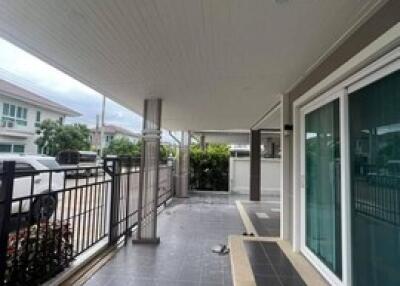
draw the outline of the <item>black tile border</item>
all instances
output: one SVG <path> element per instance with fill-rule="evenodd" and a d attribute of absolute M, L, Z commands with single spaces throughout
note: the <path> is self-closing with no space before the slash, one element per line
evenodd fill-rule
<path fill-rule="evenodd" d="M 244 241 L 244 245 L 257 285 L 301 286 L 307 285 L 306 284 L 285 254 L 277 243 L 273 241 L 254 241 L 248 240 Z"/>

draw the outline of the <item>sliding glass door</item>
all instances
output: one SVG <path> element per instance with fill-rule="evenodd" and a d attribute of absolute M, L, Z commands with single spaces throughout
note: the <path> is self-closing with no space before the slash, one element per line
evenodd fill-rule
<path fill-rule="evenodd" d="M 396 72 L 349 95 L 349 117 L 350 141 L 352 213 L 352 253 L 353 285 L 400 285 L 400 130 L 400 71 Z"/>
<path fill-rule="evenodd" d="M 304 114 L 304 171 L 305 181 L 304 196 L 305 207 L 304 211 L 305 223 L 305 246 L 331 271 L 340 278 L 342 274 L 341 221 L 340 188 L 340 144 L 339 99 L 334 100 Z"/>

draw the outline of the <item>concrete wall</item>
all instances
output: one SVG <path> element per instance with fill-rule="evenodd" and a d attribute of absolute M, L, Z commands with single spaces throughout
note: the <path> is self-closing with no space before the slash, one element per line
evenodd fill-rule
<path fill-rule="evenodd" d="M 229 191 L 242 194 L 249 194 L 250 172 L 250 158 L 248 157 L 240 158 L 230 157 L 229 173 Z M 281 160 L 279 159 L 261 159 L 261 196 L 266 195 L 273 195 L 278 197 L 280 194 L 280 168 Z"/>

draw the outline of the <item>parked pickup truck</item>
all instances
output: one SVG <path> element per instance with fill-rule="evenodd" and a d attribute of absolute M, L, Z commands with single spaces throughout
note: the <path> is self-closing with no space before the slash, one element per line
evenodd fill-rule
<path fill-rule="evenodd" d="M 62 189 L 64 185 L 64 173 L 58 170 L 60 166 L 53 157 L 34 155 L 4 154 L 0 154 L 0 172 L 3 172 L 3 165 L 4 161 L 16 161 L 15 177 L 13 191 L 13 199 L 21 198 L 22 202 L 20 206 L 20 200 L 13 201 L 11 211 L 12 216 L 22 215 L 28 215 L 31 220 L 35 221 L 42 219 L 50 218 L 55 210 L 57 205 L 57 196 L 54 191 Z M 47 170 L 54 170 L 51 174 L 51 183 L 50 180 L 50 172 Z M 49 195 L 34 196 L 39 194 L 47 194 Z M 33 191 L 33 197 L 30 197 Z"/>

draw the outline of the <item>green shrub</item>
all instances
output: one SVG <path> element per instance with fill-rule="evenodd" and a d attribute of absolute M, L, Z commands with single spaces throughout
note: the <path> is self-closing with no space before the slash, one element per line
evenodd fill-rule
<path fill-rule="evenodd" d="M 38 285 L 46 281 L 62 271 L 67 267 L 73 259 L 72 233 L 71 228 L 67 222 L 63 222 L 57 221 L 56 223 L 50 222 L 43 222 L 22 228 L 17 233 L 13 232 L 9 234 L 8 242 L 5 278 L 5 285 Z"/>
<path fill-rule="evenodd" d="M 209 144 L 205 150 L 201 150 L 199 145 L 191 145 L 190 156 L 191 178 L 190 182 L 192 189 L 226 191 L 228 190 L 229 170 L 229 146 L 222 144 Z"/>

